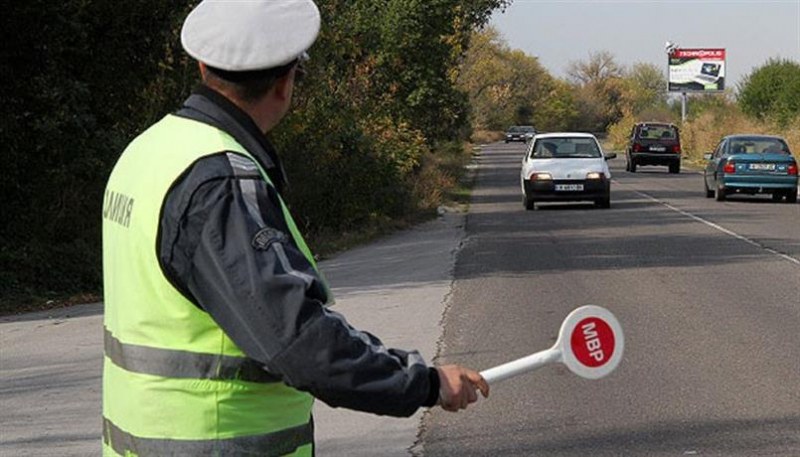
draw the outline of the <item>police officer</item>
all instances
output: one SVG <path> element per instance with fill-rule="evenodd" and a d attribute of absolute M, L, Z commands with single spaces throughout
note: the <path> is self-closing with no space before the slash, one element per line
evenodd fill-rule
<path fill-rule="evenodd" d="M 295 82 L 301 75 L 306 50 L 314 43 L 320 27 L 319 11 L 311 0 L 257 0 L 230 2 L 205 0 L 188 15 L 180 35 L 185 51 L 198 60 L 203 83 L 174 114 L 168 115 L 135 139 L 120 157 L 107 183 L 103 216 L 105 360 L 103 382 L 103 455 L 313 455 L 313 396 L 333 406 L 395 416 L 411 416 L 419 407 L 439 405 L 454 412 L 477 400 L 476 389 L 488 396 L 488 385 L 476 371 L 454 365 L 429 367 L 417 352 L 386 348 L 376 337 L 351 327 L 342 316 L 326 308 L 331 294 L 280 195 L 286 181 L 280 159 L 263 134 L 273 129 L 289 109 Z"/>

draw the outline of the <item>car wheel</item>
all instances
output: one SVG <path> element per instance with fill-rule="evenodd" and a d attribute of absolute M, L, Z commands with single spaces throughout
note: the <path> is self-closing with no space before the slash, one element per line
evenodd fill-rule
<path fill-rule="evenodd" d="M 595 205 L 600 208 L 607 209 L 611 207 L 611 204 L 610 195 L 606 195 L 604 198 L 596 200 Z"/>
<path fill-rule="evenodd" d="M 708 185 L 705 179 L 705 175 L 704 177 L 704 186 L 705 194 L 706 198 L 712 198 L 715 196 L 715 192 L 712 190 L 708 188 Z"/>
<path fill-rule="evenodd" d="M 726 199 L 726 192 L 723 187 L 719 186 L 718 185 L 716 192 L 716 201 L 725 201 Z"/>
<path fill-rule="evenodd" d="M 526 194 L 527 195 L 523 195 L 523 204 L 526 210 L 534 210 L 535 208 L 535 203 L 533 199 Z"/>
<path fill-rule="evenodd" d="M 636 171 L 637 165 L 635 161 L 633 160 L 630 161 L 630 167 L 629 165 L 630 170 L 629 171 L 633 173 L 637 172 Z"/>
<path fill-rule="evenodd" d="M 680 173 L 680 163 L 678 162 L 669 165 L 669 173 L 673 174 L 677 174 Z"/>
<path fill-rule="evenodd" d="M 625 171 L 630 171 L 630 159 L 626 157 Z"/>
<path fill-rule="evenodd" d="M 798 190 L 799 189 L 795 188 L 794 189 L 790 189 L 786 195 L 786 202 L 789 203 L 793 203 L 791 204 L 797 203 L 797 194 Z"/>

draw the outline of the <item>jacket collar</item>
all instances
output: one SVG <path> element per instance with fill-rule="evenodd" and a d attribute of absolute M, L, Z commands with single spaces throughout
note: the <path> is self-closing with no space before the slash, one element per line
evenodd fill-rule
<path fill-rule="evenodd" d="M 226 132 L 245 148 L 258 160 L 269 176 L 279 193 L 283 194 L 283 189 L 288 186 L 285 171 L 274 148 L 249 115 L 224 96 L 205 85 L 200 85 L 184 103 L 180 110 L 174 113 L 178 116 L 191 119 L 208 124 Z"/>

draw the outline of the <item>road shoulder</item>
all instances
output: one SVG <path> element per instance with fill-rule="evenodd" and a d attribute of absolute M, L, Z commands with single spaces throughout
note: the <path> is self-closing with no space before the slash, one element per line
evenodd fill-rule
<path fill-rule="evenodd" d="M 100 455 L 101 380 L 103 343 L 102 304 L 96 303 L 0 318 L 0 402 L 4 406 L 0 412 L 0 430 L 4 431 L 0 445 L 0 455 L 35 455 L 43 457 L 69 455 Z M 447 212 L 437 219 L 340 254 L 319 264 L 337 296 L 335 310 L 345 315 L 354 326 L 378 335 L 388 347 L 419 350 L 430 364 L 436 354 L 445 303 L 451 288 L 454 260 L 464 234 L 465 214 Z M 417 437 L 422 411 L 407 419 L 390 418 L 330 408 L 318 401 L 315 411 L 318 456 L 407 456 Z"/>
<path fill-rule="evenodd" d="M 442 332 L 441 321 L 452 285 L 455 257 L 463 239 L 465 214 L 461 213 L 446 213 L 437 219 L 366 246 L 353 249 L 319 265 L 332 286 L 336 301 L 335 310 L 345 315 L 352 325 L 376 335 L 389 347 L 419 350 L 429 364 L 433 361 Z M 390 418 L 330 407 L 318 401 L 315 410 L 317 453 L 323 456 L 408 456 L 416 440 L 422 417 L 423 409 L 410 418 Z"/>

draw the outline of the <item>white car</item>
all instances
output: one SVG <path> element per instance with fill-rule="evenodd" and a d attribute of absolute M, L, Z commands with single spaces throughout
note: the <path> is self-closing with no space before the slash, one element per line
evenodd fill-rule
<path fill-rule="evenodd" d="M 535 135 L 528 147 L 522 163 L 520 181 L 525 209 L 534 210 L 536 202 L 549 201 L 578 201 L 585 200 L 592 201 L 601 208 L 610 208 L 610 188 L 611 174 L 606 161 L 616 157 L 615 153 L 604 154 L 595 136 L 587 133 L 549 133 Z"/>

